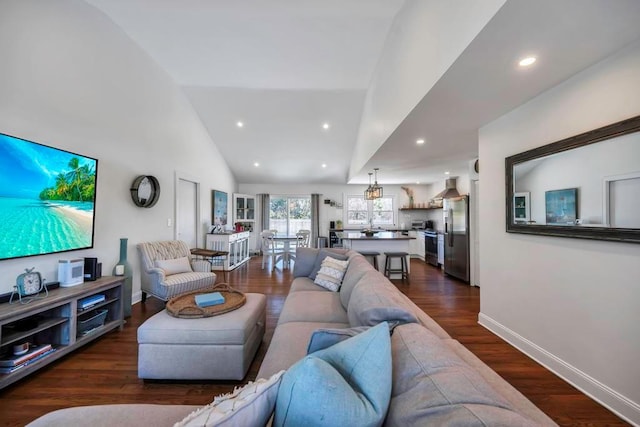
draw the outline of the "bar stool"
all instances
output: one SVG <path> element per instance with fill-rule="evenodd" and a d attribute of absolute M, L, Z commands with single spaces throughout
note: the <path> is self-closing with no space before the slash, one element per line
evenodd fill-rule
<path fill-rule="evenodd" d="M 396 273 L 400 273 L 403 283 L 406 277 L 407 282 L 410 283 L 407 263 L 406 258 L 409 254 L 406 252 L 384 252 L 386 257 L 385 262 L 384 275 L 390 279 L 391 274 Z M 400 258 L 400 269 L 391 269 L 391 262 L 393 258 Z"/>
<path fill-rule="evenodd" d="M 371 257 L 372 259 L 372 263 L 375 269 L 379 270 L 378 262 L 378 258 L 377 258 L 380 254 L 379 252 L 375 251 L 360 251 L 358 252 L 366 258 Z"/>

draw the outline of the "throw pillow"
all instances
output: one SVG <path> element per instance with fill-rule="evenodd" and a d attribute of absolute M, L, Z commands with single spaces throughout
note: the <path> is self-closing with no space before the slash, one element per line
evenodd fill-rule
<path fill-rule="evenodd" d="M 348 260 L 343 261 L 327 256 L 323 261 L 314 281 L 314 283 L 331 291 L 335 292 L 339 290 L 341 284 L 349 262 Z"/>
<path fill-rule="evenodd" d="M 173 427 L 188 427 L 219 426 L 238 427 L 258 425 L 265 426 L 274 409 L 279 386 L 285 370 L 275 373 L 270 379 L 259 379 L 255 382 L 250 382 L 241 388 L 237 388 L 231 393 L 215 397 L 213 402 L 193 412 L 180 422 L 176 423 Z"/>
<path fill-rule="evenodd" d="M 331 256 L 335 259 L 345 261 L 343 260 L 348 260 L 348 256 L 333 251 L 325 248 L 319 250 L 312 270 L 308 277 L 313 280 L 315 280 L 317 274 L 321 267 L 322 262 L 327 256 Z"/>
<path fill-rule="evenodd" d="M 391 394 L 392 365 L 389 330 L 387 323 L 382 323 L 358 335 L 323 350 L 318 351 L 297 362 L 284 374 L 278 393 L 274 421 L 274 427 L 323 426 L 381 426 L 385 418 Z"/>
<path fill-rule="evenodd" d="M 188 257 L 181 257 L 181 258 L 162 260 L 155 260 L 155 267 L 162 269 L 165 273 L 165 275 L 169 275 L 188 272 L 193 272 Z"/>
<path fill-rule="evenodd" d="M 308 355 L 317 351 L 322 350 L 338 343 L 353 337 L 371 328 L 367 326 L 361 326 L 363 327 L 343 328 L 325 328 L 317 329 L 312 333 L 307 350 Z"/>

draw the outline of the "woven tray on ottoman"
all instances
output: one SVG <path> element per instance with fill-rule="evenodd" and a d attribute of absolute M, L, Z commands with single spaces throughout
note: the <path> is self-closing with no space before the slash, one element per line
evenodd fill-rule
<path fill-rule="evenodd" d="M 191 318 L 210 317 L 223 314 L 234 310 L 245 304 L 246 299 L 243 293 L 233 289 L 226 284 L 221 283 L 211 288 L 199 290 L 180 295 L 173 298 L 167 303 L 166 308 L 167 312 L 174 317 L 185 318 Z M 195 301 L 195 295 L 210 293 L 212 292 L 220 292 L 225 299 L 225 303 L 206 307 L 199 307 Z"/>
<path fill-rule="evenodd" d="M 220 380 L 242 380 L 246 374 L 264 336 L 266 317 L 266 298 L 263 294 L 247 293 L 245 304 L 235 310 L 211 317 L 193 318 L 177 318 L 170 315 L 167 310 L 163 310 L 145 321 L 138 329 L 137 333 L 139 349 L 138 356 L 138 376 L 143 379 Z"/>

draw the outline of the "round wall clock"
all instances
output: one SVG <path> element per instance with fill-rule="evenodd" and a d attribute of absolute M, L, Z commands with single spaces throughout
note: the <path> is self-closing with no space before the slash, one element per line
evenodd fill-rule
<path fill-rule="evenodd" d="M 38 294 L 41 290 L 43 285 L 43 281 L 40 273 L 33 271 L 35 268 L 25 269 L 25 273 L 23 273 L 17 276 L 16 283 L 17 290 L 20 296 L 28 296 Z"/>
<path fill-rule="evenodd" d="M 134 180 L 130 189 L 132 199 L 135 204 L 140 207 L 149 208 L 155 205 L 159 199 L 160 191 L 160 186 L 158 180 L 153 176 L 141 175 Z"/>

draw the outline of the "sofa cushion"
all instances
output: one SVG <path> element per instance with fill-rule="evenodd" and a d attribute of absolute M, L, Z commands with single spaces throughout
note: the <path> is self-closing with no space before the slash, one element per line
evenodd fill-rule
<path fill-rule="evenodd" d="M 370 263 L 361 255 L 355 256 L 350 257 L 350 261 L 344 276 L 340 290 L 339 289 L 341 302 L 345 310 L 348 308 L 348 305 L 353 289 L 358 281 L 363 277 L 366 272 L 374 270 Z"/>
<path fill-rule="evenodd" d="M 348 260 L 338 260 L 328 255 L 321 263 L 321 267 L 316 276 L 314 283 L 333 292 L 337 292 L 339 289 L 345 272 L 349 262 Z"/>
<path fill-rule="evenodd" d="M 395 328 L 391 339 L 392 343 L 393 383 L 391 400 L 385 424 L 389 426 L 432 425 L 499 426 L 525 426 L 532 425 L 531 421 L 513 411 L 511 405 L 499 394 L 472 368 L 461 359 L 437 336 L 418 324 L 407 324 Z"/>
<path fill-rule="evenodd" d="M 287 298 L 278 320 L 278 324 L 303 321 L 312 322 L 325 322 L 348 323 L 347 313 L 341 305 L 338 293 L 332 292 L 302 291 L 290 293 Z"/>
<path fill-rule="evenodd" d="M 386 321 L 393 326 L 400 324 L 417 322 L 412 309 L 404 300 L 401 293 L 379 272 L 372 269 L 363 276 L 354 287 L 349 303 L 347 313 L 350 326 L 374 326 L 381 322 Z"/>
<path fill-rule="evenodd" d="M 310 291 L 325 292 L 329 292 L 329 290 L 320 286 L 315 284 L 311 278 L 307 277 L 297 277 L 292 281 L 291 286 L 289 292 L 290 293 L 301 291 Z"/>
<path fill-rule="evenodd" d="M 275 427 L 315 425 L 338 426 L 372 426 L 381 425 L 387 410 L 391 389 L 391 356 L 388 326 L 384 323 L 354 337 L 330 347 L 307 356 L 289 369 L 283 377 L 278 393 L 274 423 Z"/>
<path fill-rule="evenodd" d="M 176 427 L 231 426 L 248 426 L 252 425 L 261 426 L 265 425 L 271 416 L 275 406 L 280 381 L 285 371 L 281 371 L 267 379 L 259 379 L 254 382 L 250 382 L 244 386 L 236 389 L 231 393 L 215 397 L 213 402 L 195 411 L 173 426 Z"/>
<path fill-rule="evenodd" d="M 315 264 L 316 258 L 319 251 L 320 250 L 313 248 L 300 247 L 296 249 L 296 258 L 294 266 L 293 273 L 294 277 L 309 277 L 312 271 Z"/>
<path fill-rule="evenodd" d="M 189 261 L 187 257 L 178 257 L 180 258 L 161 260 L 163 259 L 158 259 L 154 261 L 155 267 L 159 268 L 163 270 L 167 276 L 175 274 L 192 272 L 193 271 Z"/>
<path fill-rule="evenodd" d="M 260 378 L 266 378 L 283 369 L 287 369 L 307 355 L 307 346 L 311 336 L 314 331 L 321 328 L 346 328 L 350 325 L 346 323 L 306 322 L 292 322 L 278 325 L 274 332 L 260 368 L 257 377 Z"/>
<path fill-rule="evenodd" d="M 342 253 L 336 251 L 332 249 L 323 249 L 325 248 L 319 250 L 315 260 L 314 266 L 309 274 L 309 278 L 315 280 L 317 274 L 321 267 L 322 263 L 327 256 L 330 256 L 335 259 L 343 261 L 348 260 L 348 256 L 344 250 Z"/>

